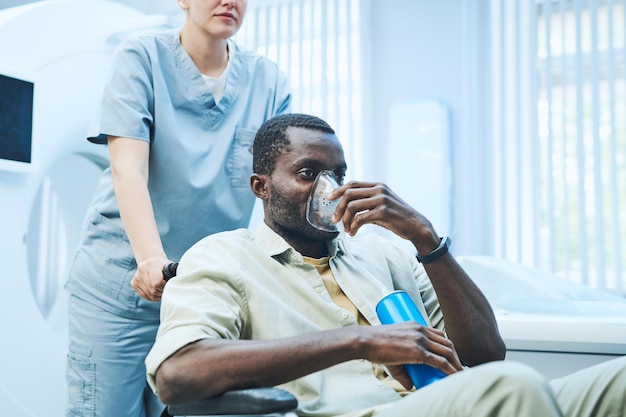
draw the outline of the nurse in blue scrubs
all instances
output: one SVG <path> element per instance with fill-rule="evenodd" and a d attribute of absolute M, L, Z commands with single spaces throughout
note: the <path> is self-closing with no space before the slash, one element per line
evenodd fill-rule
<path fill-rule="evenodd" d="M 254 202 L 249 183 L 252 167 L 251 145 L 256 131 L 266 119 L 290 110 L 290 94 L 287 80 L 274 63 L 265 58 L 240 49 L 230 38 L 240 29 L 247 5 L 245 0 L 179 0 L 179 4 L 187 16 L 181 29 L 126 39 L 116 52 L 99 111 L 89 138 L 92 142 L 108 144 L 111 164 L 103 173 L 86 217 L 81 242 L 70 271 L 66 287 L 70 294 L 69 352 L 67 358 L 68 416 L 95 417 L 131 417 L 158 416 L 163 408 L 146 383 L 144 360 L 154 340 L 159 322 L 160 297 L 165 284 L 162 273 L 163 266 L 178 260 L 186 249 L 208 234 L 248 226 Z"/>

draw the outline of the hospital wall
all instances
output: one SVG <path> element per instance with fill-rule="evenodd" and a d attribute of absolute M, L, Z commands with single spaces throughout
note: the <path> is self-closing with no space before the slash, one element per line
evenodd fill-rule
<path fill-rule="evenodd" d="M 490 179 L 490 145 L 488 141 L 489 111 L 488 103 L 489 87 L 489 2 L 484 0 L 392 0 L 384 2 L 368 1 L 367 24 L 369 52 L 363 71 L 370 71 L 365 76 L 370 82 L 371 100 L 368 104 L 371 110 L 370 145 L 363 147 L 370 152 L 365 156 L 376 177 L 385 178 L 391 170 L 384 157 L 389 148 L 390 120 L 395 103 L 411 100 L 432 100 L 443 104 L 449 111 L 450 166 L 441 165 L 436 171 L 422 172 L 418 170 L 423 161 L 416 158 L 413 165 L 405 167 L 405 182 L 399 185 L 402 192 L 419 194 L 415 199 L 426 204 L 430 198 L 446 202 L 436 205 L 443 210 L 450 210 L 450 224 L 441 233 L 451 234 L 454 242 L 453 249 L 455 254 L 481 255 L 493 253 L 490 241 L 491 232 L 489 196 L 487 192 Z M 423 195 L 424 185 L 445 175 L 451 175 L 451 197 L 446 201 L 443 195 Z M 406 151 L 417 153 L 408 135 L 404 143 Z"/>

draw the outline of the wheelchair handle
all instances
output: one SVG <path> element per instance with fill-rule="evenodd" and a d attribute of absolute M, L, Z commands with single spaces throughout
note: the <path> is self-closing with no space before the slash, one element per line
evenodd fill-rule
<path fill-rule="evenodd" d="M 163 267 L 162 271 L 164 280 L 167 281 L 176 276 L 178 264 L 180 264 L 178 262 L 174 262 L 168 264 Z"/>

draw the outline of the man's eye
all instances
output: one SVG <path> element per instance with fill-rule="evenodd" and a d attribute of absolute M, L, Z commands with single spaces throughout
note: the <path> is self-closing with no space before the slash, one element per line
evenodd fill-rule
<path fill-rule="evenodd" d="M 315 179 L 315 178 L 317 175 L 315 171 L 308 169 L 304 169 L 300 171 L 299 170 L 299 175 L 305 179 Z"/>

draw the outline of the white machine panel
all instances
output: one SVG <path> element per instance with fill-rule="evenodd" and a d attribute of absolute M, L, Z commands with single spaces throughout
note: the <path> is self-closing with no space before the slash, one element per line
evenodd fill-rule
<path fill-rule="evenodd" d="M 0 106 L 15 117 L 0 119 L 0 258 L 3 269 L 0 297 L 0 327 L 2 331 L 0 350 L 0 402 L 3 415 L 18 417 L 44 417 L 65 415 L 65 363 L 67 344 L 67 295 L 63 288 L 68 266 L 75 251 L 83 218 L 101 171 L 108 163 L 106 147 L 91 144 L 85 139 L 88 125 L 96 109 L 110 64 L 112 52 L 124 35 L 139 28 L 153 28 L 163 22 L 117 2 L 94 0 L 49 0 L 12 8 L 0 10 L 0 76 L 0 81 L 19 80 L 11 87 L 32 89 L 32 100 L 27 92 L 9 100 L 9 84 L 0 84 Z M 28 117 L 19 116 L 32 112 L 32 133 L 28 134 Z"/>

